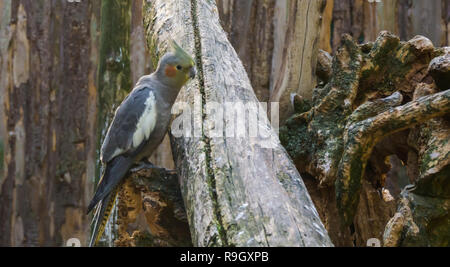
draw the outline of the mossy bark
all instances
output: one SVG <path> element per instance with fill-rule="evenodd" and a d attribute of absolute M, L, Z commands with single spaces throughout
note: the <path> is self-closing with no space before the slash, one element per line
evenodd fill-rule
<path fill-rule="evenodd" d="M 362 202 L 367 203 L 367 194 L 362 194 L 371 188 L 363 186 L 365 179 L 373 189 L 379 190 L 379 197 L 369 197 L 380 203 L 384 202 L 384 191 L 386 174 L 390 169 L 386 162 L 388 155 L 396 155 L 406 164 L 410 174 L 410 180 L 417 185 L 415 194 L 446 198 L 449 192 L 446 171 L 448 167 L 448 138 L 449 90 L 445 86 L 449 72 L 447 67 L 449 48 L 435 48 L 427 38 L 418 36 L 407 42 L 400 42 L 397 37 L 387 32 L 382 32 L 375 42 L 358 45 L 348 36 L 343 36 L 341 45 L 332 61 L 331 69 L 326 67 L 329 63 L 326 56 L 322 57 L 318 67 L 321 84 L 314 90 L 312 108 L 308 111 L 303 110 L 289 119 L 287 125 L 281 129 L 281 140 L 297 164 L 300 171 L 308 174 L 317 180 L 309 186 L 320 186 L 319 191 L 336 192 L 336 205 L 328 205 L 321 214 L 324 221 L 333 221 L 331 215 L 338 209 L 343 227 L 332 234 L 336 238 L 340 236 L 362 240 L 359 236 L 368 225 L 369 214 L 359 208 Z M 386 222 L 392 209 L 387 207 L 386 212 L 378 211 L 379 220 Z M 421 143 L 414 139 L 415 144 L 407 143 L 408 136 L 412 139 L 420 136 Z M 312 197 L 317 203 L 321 202 L 319 195 Z M 382 229 L 378 229 L 377 237 L 381 239 Z M 362 228 L 361 233 L 355 232 Z"/>
<path fill-rule="evenodd" d="M 97 76 L 98 91 L 97 110 L 97 147 L 100 148 L 117 107 L 132 89 L 130 61 L 130 42 L 131 20 L 131 1 L 109 0 L 101 0 L 101 29 L 99 59 L 99 64 Z M 116 233 L 116 226 L 117 210 L 115 209 L 111 216 L 105 232 L 106 240 L 102 240 L 109 245 L 113 245 Z M 98 160 L 96 171 L 95 184 L 97 184 L 101 176 L 101 168 L 100 163 Z M 97 149 L 97 159 L 99 159 L 100 149 Z"/>

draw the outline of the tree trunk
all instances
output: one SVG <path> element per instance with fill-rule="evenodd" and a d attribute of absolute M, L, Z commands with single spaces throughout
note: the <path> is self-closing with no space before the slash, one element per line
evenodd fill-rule
<path fill-rule="evenodd" d="M 255 93 L 259 101 L 268 103 L 270 95 L 270 77 L 273 57 L 272 59 L 274 36 L 274 24 L 273 24 L 276 0 L 250 0 L 246 1 L 234 0 L 218 0 L 217 4 L 222 25 L 227 34 L 230 41 L 242 61 L 250 79 Z"/>
<path fill-rule="evenodd" d="M 3 101 L 6 136 L 5 141 L 5 174 L 0 181 L 0 246 L 63 246 L 69 238 L 77 238 L 86 243 L 89 224 L 85 212 L 91 191 L 91 187 L 89 182 L 95 171 L 95 152 L 96 144 L 95 129 L 96 113 L 95 104 L 97 93 L 95 82 L 97 55 L 97 29 L 100 7 L 96 2 L 70 3 L 66 1 L 1 1 L 1 53 L 2 63 L 0 79 Z"/>
<path fill-rule="evenodd" d="M 448 27 L 449 21 L 448 4 L 448 0 L 434 0 L 430 1 L 418 0 L 393 0 L 377 2 L 375 1 L 370 2 L 365 0 L 340 0 L 334 2 L 333 18 L 331 22 L 333 28 L 332 41 L 332 49 L 334 53 L 340 45 L 342 34 L 350 34 L 354 39 L 360 43 L 370 42 L 375 40 L 379 32 L 386 30 L 399 36 L 401 40 L 408 40 L 417 35 L 422 35 L 427 37 L 437 46 L 444 46 L 449 45 L 448 40 Z M 322 29 L 328 29 L 324 25 Z"/>
<path fill-rule="evenodd" d="M 320 31 L 322 20 L 322 15 L 326 2 L 321 0 L 272 1 L 274 0 L 258 1 L 219 0 L 218 5 L 221 21 L 231 43 L 236 50 L 246 69 L 258 99 L 262 102 L 280 102 L 280 111 L 279 116 L 281 123 L 293 112 L 291 101 L 291 94 L 297 94 L 306 99 L 310 99 L 312 90 L 316 84 L 315 75 L 314 75 L 320 36 L 316 33 Z M 331 13 L 332 5 L 327 4 L 327 12 Z M 331 21 L 331 15 L 326 17 Z"/>
<path fill-rule="evenodd" d="M 99 89 L 98 110 L 97 114 L 98 120 L 97 135 L 98 139 L 98 148 L 100 148 L 113 117 L 114 112 L 126 96 L 132 89 L 130 59 L 131 2 L 127 1 L 113 0 L 101 0 L 101 24 L 100 53 L 98 73 L 98 83 Z M 117 206 L 115 206 L 105 230 L 105 239 L 100 239 L 109 246 L 112 246 L 115 239 L 117 239 L 118 231 L 116 222 L 118 214 Z M 100 171 L 101 166 L 98 166 L 94 184 L 97 184 L 101 176 Z M 98 149 L 98 158 L 99 158 L 100 149 Z"/>
<path fill-rule="evenodd" d="M 147 32 L 147 40 L 156 59 L 161 56 L 169 36 L 177 40 L 181 45 L 195 56 L 198 70 L 198 78 L 183 89 L 178 99 L 179 107 L 185 103 L 183 115 L 177 117 L 172 130 L 183 120 L 183 130 L 190 130 L 187 124 L 192 119 L 187 107 L 192 104 L 193 118 L 196 126 L 192 135 L 178 135 L 172 137 L 175 162 L 179 172 L 181 187 L 194 246 L 328 246 L 332 245 L 307 192 L 300 176 L 279 142 L 275 134 L 270 128 L 264 112 L 260 112 L 260 121 L 254 126 L 264 130 L 269 139 L 242 137 L 214 137 L 212 125 L 223 124 L 224 129 L 230 129 L 229 121 L 219 117 L 216 121 L 210 109 L 208 113 L 207 103 L 215 102 L 221 104 L 240 101 L 245 104 L 256 104 L 257 100 L 243 67 L 220 25 L 215 3 L 210 1 L 183 0 L 170 2 L 162 1 L 147 2 L 145 21 Z M 234 114 L 233 108 L 225 106 L 225 114 Z"/>
<path fill-rule="evenodd" d="M 332 35 L 331 33 L 332 29 L 331 24 L 333 19 L 334 1 L 335 0 L 327 0 L 326 3 L 325 9 L 324 9 L 322 22 L 320 36 L 319 48 L 329 53 L 333 52 L 332 51 L 331 42 Z"/>
<path fill-rule="evenodd" d="M 294 111 L 291 103 L 292 95 L 296 94 L 307 100 L 311 100 L 313 89 L 316 85 L 315 70 L 319 45 L 320 31 L 322 23 L 322 16 L 325 5 L 325 1 L 321 0 L 299 0 L 295 1 L 276 1 L 275 16 L 275 36 L 270 90 L 271 94 L 270 101 L 280 103 L 279 117 L 282 124 Z"/>

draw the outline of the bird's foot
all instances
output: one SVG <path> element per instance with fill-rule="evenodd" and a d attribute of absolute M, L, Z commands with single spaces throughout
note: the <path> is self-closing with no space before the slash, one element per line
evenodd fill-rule
<path fill-rule="evenodd" d="M 131 169 L 132 172 L 136 172 L 140 171 L 144 169 L 153 169 L 166 172 L 166 173 L 171 174 L 175 174 L 177 173 L 176 170 L 168 170 L 162 167 L 157 166 L 152 163 L 149 161 L 142 161 L 137 164 L 136 163 L 136 167 Z"/>
<path fill-rule="evenodd" d="M 140 171 L 144 169 L 163 169 L 159 167 L 148 161 L 142 161 L 134 165 L 137 167 L 132 168 L 131 171 L 134 172 Z"/>

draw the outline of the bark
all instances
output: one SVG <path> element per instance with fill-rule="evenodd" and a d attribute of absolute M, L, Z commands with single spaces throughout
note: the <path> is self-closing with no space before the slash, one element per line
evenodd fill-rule
<path fill-rule="evenodd" d="M 447 197 L 450 191 L 448 184 L 448 159 L 450 148 L 446 145 L 449 135 L 448 128 L 449 98 L 448 83 L 449 63 L 448 48 L 435 48 L 427 38 L 418 36 L 407 42 L 400 42 L 398 37 L 383 31 L 374 43 L 359 45 L 348 35 L 344 36 L 341 45 L 333 59 L 331 71 L 325 54 L 319 64 L 320 76 L 323 83 L 314 90 L 312 108 L 298 113 L 289 119 L 286 127 L 281 129 L 281 139 L 302 173 L 307 173 L 311 178 L 307 184 L 333 241 L 338 245 L 348 245 L 353 241 L 355 245 L 363 245 L 368 238 L 382 238 L 383 229 L 392 212 L 393 196 L 386 189 L 386 175 L 391 167 L 385 163 L 388 156 L 395 155 L 407 166 L 411 180 L 415 185 L 414 194 L 437 198 L 436 203 Z M 448 213 L 441 210 L 435 217 L 413 209 L 413 218 L 422 232 L 437 231 L 447 236 L 442 226 Z M 435 235 L 428 235 L 420 244 L 441 244 Z M 336 229 L 336 213 L 341 216 L 342 229 Z M 399 245 L 414 245 L 411 239 L 405 238 Z M 424 218 L 438 221 L 433 225 L 425 225 Z M 407 198 L 393 194 L 397 200 Z M 336 202 L 329 198 L 336 193 Z M 413 198 L 411 206 L 416 204 Z M 373 236 L 367 236 L 372 231 Z"/>
<path fill-rule="evenodd" d="M 217 3 L 222 26 L 227 33 L 230 41 L 242 61 L 250 79 L 255 93 L 259 101 L 264 102 L 268 102 L 270 95 L 270 77 L 272 61 L 274 27 L 273 23 L 275 7 L 275 0 L 266 0 L 262 1 L 258 0 L 241 1 L 237 0 L 219 0 Z"/>
<path fill-rule="evenodd" d="M 436 46 L 442 45 L 446 45 L 441 42 L 446 39 L 445 38 L 443 33 L 441 17 L 442 11 L 441 12 L 442 5 L 442 1 L 427 1 L 413 0 L 411 5 L 409 9 L 410 15 L 411 23 L 407 29 L 406 38 L 411 38 L 415 35 L 422 35 L 427 36 Z"/>
<path fill-rule="evenodd" d="M 320 35 L 320 39 L 319 48 L 329 53 L 333 52 L 332 51 L 331 42 L 332 35 L 331 33 L 332 29 L 332 25 L 334 5 L 334 0 L 327 0 L 325 8 L 323 14 L 321 29 Z"/>
<path fill-rule="evenodd" d="M 97 77 L 99 89 L 97 119 L 98 117 L 97 136 L 97 147 L 100 148 L 112 119 L 115 111 L 125 97 L 132 89 L 130 59 L 131 13 L 131 2 L 115 0 L 101 0 L 101 25 L 100 48 L 98 75 Z M 111 247 L 117 235 L 117 206 L 115 206 L 105 229 L 105 238 L 99 241 L 107 242 L 104 244 Z M 96 185 L 101 177 L 100 170 L 101 166 L 97 166 L 97 170 L 95 180 Z M 100 149 L 97 149 L 97 158 L 99 158 Z"/>
<path fill-rule="evenodd" d="M 295 1 L 277 1 L 275 11 L 275 36 L 270 91 L 271 92 L 270 101 L 280 103 L 279 117 L 282 124 L 294 111 L 291 102 L 291 97 L 296 94 L 308 100 L 312 99 L 312 93 L 313 89 L 316 85 L 315 70 L 319 45 L 319 34 L 322 21 L 322 14 L 325 7 L 325 1 L 309 0 L 299 0 Z"/>
<path fill-rule="evenodd" d="M 354 191 L 358 192 L 360 190 L 363 173 L 368 160 L 376 143 L 386 136 L 391 134 L 414 126 L 415 125 L 446 114 L 450 111 L 450 89 L 443 92 L 424 97 L 393 109 L 388 105 L 386 111 L 374 116 L 361 121 L 351 122 L 346 128 L 346 133 L 344 136 L 344 150 L 338 172 L 338 182 L 337 186 L 338 194 L 338 207 L 344 215 L 344 219 L 347 223 L 353 219 L 354 213 L 359 199 L 355 197 Z M 430 193 L 428 190 L 423 193 Z"/>
<path fill-rule="evenodd" d="M 386 30 L 399 36 L 401 40 L 408 40 L 417 35 L 423 35 L 429 38 L 435 45 L 440 46 L 448 45 L 448 26 L 449 22 L 448 11 L 448 1 L 444 0 L 429 1 L 417 0 L 393 0 L 378 2 L 375 1 L 371 2 L 363 0 L 343 0 L 334 2 L 333 16 L 331 24 L 333 29 L 332 40 L 332 49 L 334 53 L 339 46 L 343 34 L 349 34 L 360 43 L 370 42 L 375 40 L 380 32 Z M 327 29 L 325 25 L 322 29 Z"/>
<path fill-rule="evenodd" d="M 0 246 L 63 246 L 69 238 L 78 238 L 82 243 L 87 241 L 88 225 L 85 211 L 91 191 L 91 180 L 95 170 L 95 111 L 96 91 L 95 78 L 97 55 L 97 27 L 100 10 L 98 4 L 85 1 L 78 3 L 70 3 L 66 1 L 1 1 L 1 70 L 0 79 L 5 131 L 9 134 L 5 136 L 5 174 L 0 181 L 0 233 Z"/>
<path fill-rule="evenodd" d="M 154 169 L 150 170 L 142 170 L 130 173 L 119 194 L 118 237 L 115 241 L 115 246 L 122 247 L 170 247 L 174 246 L 183 247 L 192 246 L 192 244 L 183 201 L 178 183 L 178 176 L 169 172 L 164 169 Z M 137 227 L 140 223 L 141 227 Z M 145 229 L 142 225 L 146 225 Z"/>
<path fill-rule="evenodd" d="M 193 244 L 197 246 L 328 246 L 332 245 L 308 194 L 300 176 L 268 124 L 265 114 L 260 114 L 260 120 L 256 126 L 266 130 L 270 140 L 260 138 L 215 136 L 213 133 L 215 121 L 230 129 L 229 121 L 219 117 L 215 120 L 215 114 L 207 111 L 207 103 L 215 102 L 222 104 L 229 102 L 258 103 L 245 70 L 220 25 L 215 3 L 210 1 L 183 0 L 170 2 L 160 1 L 147 2 L 145 17 L 148 42 L 156 61 L 162 54 L 169 35 L 195 56 L 198 70 L 198 78 L 183 89 L 177 103 L 194 104 L 193 116 L 196 127 L 193 135 L 172 136 L 175 162 L 179 173 L 181 190 L 186 208 Z M 232 109 L 225 106 L 225 114 L 234 114 Z M 176 117 L 177 123 L 186 114 Z M 192 119 L 188 115 L 186 123 Z M 176 114 L 181 115 L 181 110 Z"/>

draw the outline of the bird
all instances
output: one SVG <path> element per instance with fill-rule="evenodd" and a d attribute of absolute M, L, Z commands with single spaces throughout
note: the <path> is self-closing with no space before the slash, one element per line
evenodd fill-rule
<path fill-rule="evenodd" d="M 91 247 L 96 245 L 103 233 L 110 214 L 115 202 L 120 187 L 130 169 L 136 165 L 155 166 L 147 160 L 162 141 L 168 130 L 171 119 L 171 109 L 182 87 L 190 80 L 195 78 L 196 70 L 194 61 L 190 55 L 172 39 L 168 41 L 171 49 L 159 61 L 156 71 L 151 74 L 141 77 L 127 97 L 122 102 L 116 110 L 101 147 L 100 160 L 105 167 L 94 195 L 87 209 L 88 214 L 96 207 L 93 220 L 93 230 L 89 245 Z"/>

